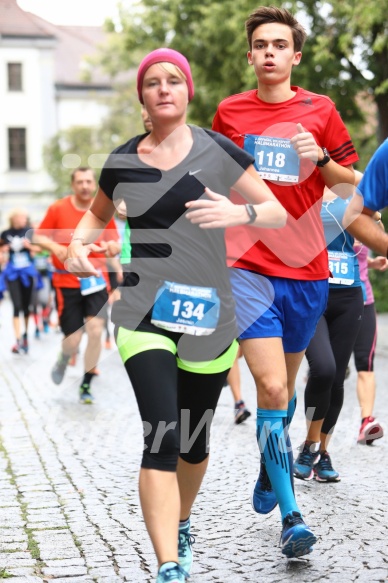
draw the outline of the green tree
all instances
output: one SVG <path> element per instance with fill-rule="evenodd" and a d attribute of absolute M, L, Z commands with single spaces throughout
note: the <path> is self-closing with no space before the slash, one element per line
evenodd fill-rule
<path fill-rule="evenodd" d="M 72 128 L 58 132 L 46 145 L 43 152 L 43 157 L 46 168 L 56 185 L 55 191 L 58 196 L 70 191 L 70 175 L 73 169 L 77 166 L 88 166 L 88 156 L 91 151 L 91 144 L 94 140 L 94 132 L 92 128 L 77 126 L 72 127 Z"/>
<path fill-rule="evenodd" d="M 283 4 L 276 0 L 267 4 L 286 6 L 307 25 L 309 37 L 304 49 L 302 64 L 294 70 L 293 82 L 316 92 L 326 94 L 334 100 L 344 120 L 348 124 L 361 155 L 365 151 L 368 157 L 379 142 L 388 136 L 388 46 L 387 23 L 388 0 L 333 0 L 326 2 L 292 0 Z M 107 22 L 107 29 L 111 31 L 111 48 L 104 50 L 102 60 L 112 75 L 136 65 L 148 51 L 161 46 L 170 46 L 184 53 L 192 65 L 196 88 L 196 96 L 190 108 L 190 120 L 205 126 L 210 125 L 218 102 L 226 96 L 255 86 L 255 77 L 246 63 L 247 45 L 244 30 L 244 22 L 254 6 L 246 0 L 201 1 L 183 0 L 143 0 L 127 9 L 121 3 L 119 23 Z M 366 116 L 365 107 L 372 110 L 375 104 L 378 114 L 378 139 L 375 138 L 375 127 Z M 362 107 L 360 98 L 363 94 L 365 98 Z"/>
<path fill-rule="evenodd" d="M 81 166 L 90 166 L 94 168 L 98 178 L 102 166 L 107 156 L 114 148 L 142 130 L 142 124 L 139 105 L 131 87 L 127 83 L 123 85 L 116 85 L 114 96 L 110 101 L 110 111 L 98 127 L 75 126 L 57 133 L 46 145 L 43 152 L 45 166 L 56 185 L 55 192 L 59 197 L 70 190 L 70 175 L 74 168 Z"/>

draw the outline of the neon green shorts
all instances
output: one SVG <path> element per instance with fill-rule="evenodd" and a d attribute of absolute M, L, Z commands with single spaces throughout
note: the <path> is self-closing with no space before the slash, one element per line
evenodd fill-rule
<path fill-rule="evenodd" d="M 135 355 L 150 350 L 165 350 L 169 351 L 175 355 L 177 352 L 177 346 L 174 341 L 167 337 L 159 334 L 129 330 L 120 326 L 116 341 L 121 358 L 124 363 L 130 358 Z M 231 368 L 237 355 L 238 347 L 238 343 L 235 339 L 227 350 L 219 357 L 211 361 L 194 362 L 183 360 L 177 357 L 177 364 L 179 369 L 199 374 L 214 374 L 226 371 Z"/>

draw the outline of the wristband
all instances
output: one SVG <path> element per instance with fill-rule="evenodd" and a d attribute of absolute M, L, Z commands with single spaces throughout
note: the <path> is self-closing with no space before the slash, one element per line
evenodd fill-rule
<path fill-rule="evenodd" d="M 85 242 L 84 238 L 80 237 L 76 237 L 71 239 L 71 243 L 75 241 L 77 241 L 77 240 L 82 242 L 83 245 Z"/>
<path fill-rule="evenodd" d="M 245 224 L 251 224 L 256 220 L 257 214 L 253 205 L 251 204 L 246 204 L 245 207 L 246 210 L 249 218 L 248 222 Z"/>

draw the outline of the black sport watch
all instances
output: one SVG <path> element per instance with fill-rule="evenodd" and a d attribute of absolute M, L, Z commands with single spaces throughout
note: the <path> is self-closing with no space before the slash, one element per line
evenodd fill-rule
<path fill-rule="evenodd" d="M 318 161 L 317 162 L 317 167 L 323 167 L 331 160 L 330 155 L 328 151 L 325 147 L 322 147 L 322 149 L 324 156 L 322 160 Z"/>
<path fill-rule="evenodd" d="M 256 220 L 257 214 L 253 205 L 251 204 L 246 204 L 245 207 L 246 210 L 249 218 L 248 222 L 245 224 L 251 224 Z"/>

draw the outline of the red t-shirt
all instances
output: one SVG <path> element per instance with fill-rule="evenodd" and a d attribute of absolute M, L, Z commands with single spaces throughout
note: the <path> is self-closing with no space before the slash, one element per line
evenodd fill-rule
<path fill-rule="evenodd" d="M 254 90 L 231 96 L 220 103 L 214 118 L 212 128 L 230 138 L 238 145 L 254 154 L 256 162 L 272 178 L 266 182 L 288 213 L 287 225 L 281 229 L 264 229 L 242 226 L 227 229 L 226 236 L 228 265 L 247 269 L 267 275 L 294 279 L 309 280 L 325 279 L 329 276 L 327 251 L 320 214 L 322 197 L 325 184 L 317 167 L 309 160 L 299 161 L 295 151 L 287 140 L 297 133 L 296 124 L 301 123 L 304 129 L 312 133 L 319 146 L 326 147 L 334 161 L 345 166 L 357 161 L 358 157 L 348 132 L 334 104 L 328 97 L 316 94 L 297 87 L 291 87 L 297 93 L 289 100 L 279 103 L 269 103 L 261 101 Z M 290 161 L 292 169 L 280 176 L 280 172 L 285 160 L 284 152 L 288 152 L 297 160 Z M 235 191 L 230 198 L 235 203 L 243 205 L 246 201 Z"/>
<path fill-rule="evenodd" d="M 53 203 L 48 209 L 46 214 L 36 232 L 47 237 L 60 244 L 68 246 L 77 225 L 87 211 L 78 209 L 73 204 L 71 195 Z M 80 284 L 79 279 L 74 275 L 66 271 L 63 263 L 53 254 L 52 260 L 55 271 L 53 274 L 53 284 L 56 287 L 73 288 L 79 288 Z M 91 252 L 89 256 L 96 268 L 101 271 L 107 283 L 108 291 L 110 288 L 109 277 L 105 255 L 100 253 L 95 253 Z M 119 234 L 115 223 L 112 217 L 103 232 L 95 242 L 97 244 L 101 241 L 119 240 Z"/>

